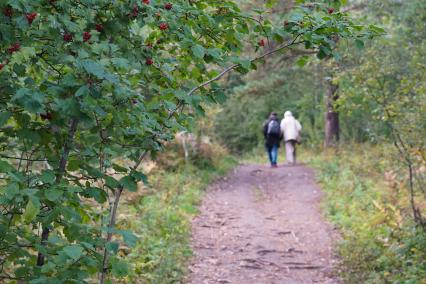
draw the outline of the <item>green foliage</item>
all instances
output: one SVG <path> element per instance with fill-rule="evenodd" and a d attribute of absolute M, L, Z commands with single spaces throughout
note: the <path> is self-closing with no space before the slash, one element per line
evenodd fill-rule
<path fill-rule="evenodd" d="M 424 230 L 414 224 L 410 216 L 409 203 L 404 193 L 404 183 L 400 182 L 398 176 L 391 171 L 393 164 L 390 159 L 385 159 L 395 155 L 391 145 L 373 148 L 365 145 L 352 145 L 340 150 L 338 154 L 332 153 L 311 156 L 311 163 L 318 171 L 318 178 L 326 194 L 324 204 L 328 217 L 339 229 L 343 238 L 339 245 L 339 252 L 344 266 L 341 274 L 348 283 L 419 283 L 426 278 L 426 266 L 424 260 L 426 256 L 426 235 Z"/>

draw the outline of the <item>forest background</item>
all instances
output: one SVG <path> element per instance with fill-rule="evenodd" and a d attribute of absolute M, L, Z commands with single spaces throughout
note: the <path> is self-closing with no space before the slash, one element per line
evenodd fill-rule
<path fill-rule="evenodd" d="M 247 59 L 275 49 L 291 30 L 294 34 L 325 18 L 309 18 L 309 22 L 301 22 L 293 8 L 301 2 L 310 9 L 310 1 L 265 1 L 254 1 L 239 0 L 237 5 L 244 11 L 255 11 L 254 16 L 241 13 L 229 0 L 225 11 L 209 3 L 224 13 L 231 11 L 250 22 L 233 29 L 226 17 L 219 19 L 227 28 L 227 44 L 217 43 L 216 47 L 207 49 L 198 43 L 215 45 L 216 40 L 206 35 L 203 25 L 216 32 L 208 6 L 199 3 L 196 9 L 188 4 L 145 6 L 151 1 L 142 1 L 129 10 L 121 2 L 96 8 L 96 12 L 105 11 L 103 16 L 94 19 L 87 10 L 90 0 L 70 7 L 60 1 L 49 1 L 49 7 L 42 1 L 5 1 L 0 29 L 5 40 L 2 56 L 2 112 L 0 117 L 2 150 L 1 235 L 0 279 L 13 284 L 25 280 L 31 283 L 95 282 L 126 283 L 171 283 L 183 281 L 191 253 L 189 220 L 196 212 L 203 188 L 236 165 L 239 159 L 264 161 L 261 127 L 269 112 L 291 110 L 303 125 L 303 160 L 317 169 L 319 180 L 327 194 L 323 204 L 328 216 L 343 235 L 338 249 L 342 262 L 341 276 L 349 283 L 421 283 L 426 277 L 425 251 L 426 177 L 425 18 L 425 4 L 421 0 L 399 1 L 325 1 L 321 9 L 338 24 L 356 26 L 341 19 L 338 10 L 347 11 L 359 24 L 360 31 L 349 35 L 349 42 L 336 36 L 332 28 L 323 32 L 334 37 L 308 38 L 304 47 L 296 46 L 260 59 L 255 66 Z M 230 62 L 238 72 L 230 72 L 210 88 L 197 85 L 218 75 L 204 67 L 206 62 L 212 66 Z M 186 14 L 197 13 L 201 22 L 194 20 L 188 24 L 201 36 L 196 38 L 178 29 L 189 22 L 172 14 L 158 15 L 160 9 Z M 48 13 L 69 9 L 80 19 L 77 25 L 64 16 L 65 31 L 57 31 L 60 24 Z M 137 25 L 158 26 L 143 43 L 138 41 L 147 31 Z M 188 128 L 193 134 L 171 141 L 173 133 Z M 7 21 L 16 17 L 17 35 L 11 33 Z M 128 34 L 118 35 L 114 43 L 107 33 L 117 33 L 124 26 Z M 42 12 L 35 15 L 28 10 L 34 5 L 44 6 Z M 143 44 L 143 53 L 134 52 L 133 44 Z M 37 24 L 44 28 L 35 33 L 28 31 Z M 48 27 L 39 22 L 42 17 L 52 25 Z M 15 37 L 22 39 L 21 45 L 14 43 Z M 187 140 L 187 157 L 182 145 Z M 65 62 L 75 68 L 62 68 Z M 253 29 L 254 35 L 242 36 Z M 52 56 L 59 50 L 63 57 Z M 92 30 L 83 32 L 87 24 Z M 177 62 L 181 68 L 172 69 Z M 46 34 L 58 38 L 53 41 Z"/>

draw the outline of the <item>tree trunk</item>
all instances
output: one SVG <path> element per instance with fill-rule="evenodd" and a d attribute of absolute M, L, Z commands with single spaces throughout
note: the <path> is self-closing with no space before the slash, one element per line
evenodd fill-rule
<path fill-rule="evenodd" d="M 325 127 L 325 139 L 324 143 L 325 147 L 332 147 L 337 146 L 339 139 L 340 130 L 339 121 L 339 114 L 336 108 L 336 101 L 338 100 L 338 96 L 337 92 L 338 88 L 338 84 L 333 83 L 332 79 L 328 79 L 328 87 L 326 97 L 326 104 Z"/>

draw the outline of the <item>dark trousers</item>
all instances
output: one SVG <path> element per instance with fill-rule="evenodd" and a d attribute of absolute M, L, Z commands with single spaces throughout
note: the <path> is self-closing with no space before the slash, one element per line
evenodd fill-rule
<path fill-rule="evenodd" d="M 278 145 L 274 145 L 270 147 L 266 147 L 266 148 L 271 165 L 275 165 L 277 164 L 278 152 Z"/>

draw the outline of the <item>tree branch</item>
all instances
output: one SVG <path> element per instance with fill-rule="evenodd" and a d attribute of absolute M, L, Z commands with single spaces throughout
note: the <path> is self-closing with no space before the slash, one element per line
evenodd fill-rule
<path fill-rule="evenodd" d="M 76 131 L 78 122 L 76 118 L 72 118 L 70 122 L 67 139 L 65 142 L 62 155 L 60 159 L 59 164 L 58 172 L 56 176 L 56 183 L 60 183 L 61 180 L 65 172 L 66 167 L 68 159 L 72 141 Z M 41 240 L 41 245 L 46 246 L 50 231 L 48 226 L 44 225 L 42 229 Z M 45 260 L 45 256 L 39 251 L 37 259 L 37 265 L 40 266 L 44 265 Z"/>
<path fill-rule="evenodd" d="M 233 70 L 239 66 L 241 65 L 237 63 L 230 66 L 224 69 L 223 71 L 213 78 L 195 87 L 189 92 L 188 91 L 187 95 L 190 96 L 198 90 L 210 84 L 215 81 L 219 80 L 222 77 L 227 73 Z M 251 63 L 255 62 L 268 56 L 289 47 L 293 45 L 295 45 L 305 42 L 303 41 L 295 41 L 298 39 L 299 35 L 298 35 L 290 42 L 286 44 L 280 46 L 265 53 L 264 54 L 254 58 L 254 59 L 250 60 Z"/>

